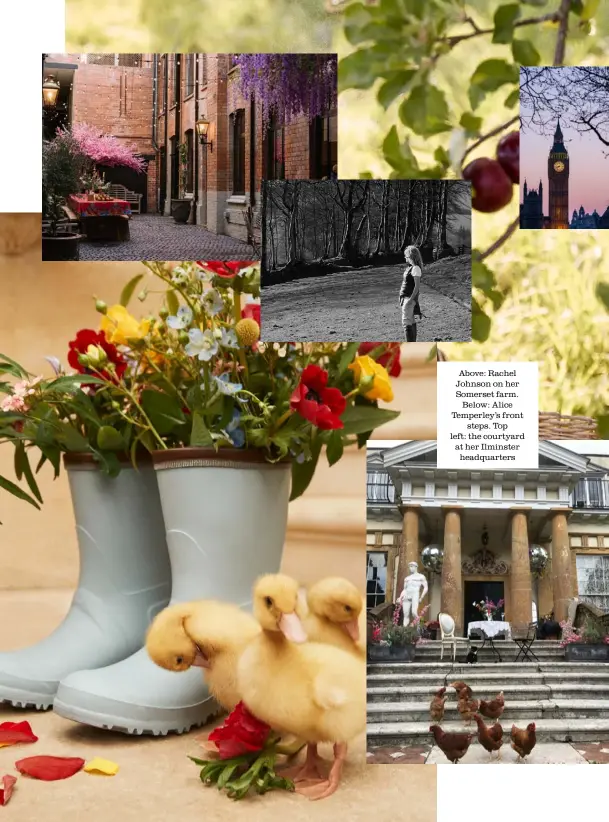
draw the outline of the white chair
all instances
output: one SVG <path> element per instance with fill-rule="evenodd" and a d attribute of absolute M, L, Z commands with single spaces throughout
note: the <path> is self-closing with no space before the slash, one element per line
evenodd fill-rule
<path fill-rule="evenodd" d="M 450 648 L 452 645 L 452 659 L 455 660 L 456 656 L 456 651 L 457 639 L 455 635 L 456 624 L 453 618 L 448 613 L 439 613 L 438 618 L 441 636 L 441 661 L 443 658 L 444 648 L 445 642 Z"/>

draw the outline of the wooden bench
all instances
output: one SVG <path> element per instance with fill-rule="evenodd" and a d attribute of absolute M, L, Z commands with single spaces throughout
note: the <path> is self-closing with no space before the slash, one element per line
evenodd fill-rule
<path fill-rule="evenodd" d="M 130 203 L 132 213 L 141 214 L 141 202 L 143 195 L 139 193 L 134 192 L 119 184 L 111 184 L 108 190 L 110 195 L 116 199 L 124 200 Z"/>

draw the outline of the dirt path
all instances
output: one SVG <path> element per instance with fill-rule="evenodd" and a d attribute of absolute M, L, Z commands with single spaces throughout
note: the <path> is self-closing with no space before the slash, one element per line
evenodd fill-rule
<path fill-rule="evenodd" d="M 404 266 L 400 264 L 332 274 L 267 286 L 262 290 L 262 339 L 270 341 L 359 341 L 363 340 L 398 341 L 404 339 L 398 297 Z M 471 339 L 471 283 L 469 277 L 469 258 L 460 257 L 452 260 L 442 260 L 426 268 L 422 280 L 420 303 L 424 317 L 417 325 L 419 341 L 467 341 Z"/>

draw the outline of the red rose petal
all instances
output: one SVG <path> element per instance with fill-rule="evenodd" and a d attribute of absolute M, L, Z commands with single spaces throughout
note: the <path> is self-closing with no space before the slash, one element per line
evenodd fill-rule
<path fill-rule="evenodd" d="M 21 743 L 31 743 L 37 741 L 38 737 L 33 732 L 29 722 L 25 721 L 19 722 L 12 722 L 8 722 L 0 723 L 0 747 Z"/>
<path fill-rule="evenodd" d="M 0 789 L 0 806 L 4 806 L 7 805 L 11 797 L 17 778 L 11 775 L 5 775 L 0 778 L 0 782 L 2 786 Z"/>
<path fill-rule="evenodd" d="M 16 762 L 15 766 L 19 772 L 34 778 L 46 781 L 54 781 L 67 778 L 72 776 L 83 768 L 86 760 L 76 757 L 36 756 L 22 759 Z"/>

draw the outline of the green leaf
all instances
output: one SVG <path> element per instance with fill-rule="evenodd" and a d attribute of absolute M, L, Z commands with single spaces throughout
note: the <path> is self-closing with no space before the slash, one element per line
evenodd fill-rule
<path fill-rule="evenodd" d="M 75 374 L 60 377 L 47 385 L 47 390 L 60 391 L 75 390 L 79 390 L 81 384 L 88 385 L 94 384 L 101 385 L 106 385 L 105 381 L 95 376 L 83 374 Z"/>
<path fill-rule="evenodd" d="M 432 85 L 416 86 L 405 101 L 400 105 L 399 112 L 400 120 L 409 128 L 417 134 L 424 136 L 431 136 L 450 130 L 451 126 L 448 122 L 449 116 L 449 111 L 444 94 L 441 90 Z"/>
<path fill-rule="evenodd" d="M 584 0 L 583 7 L 581 15 L 582 20 L 587 21 L 591 20 L 596 14 L 599 8 L 600 4 L 600 0 Z"/>
<path fill-rule="evenodd" d="M 366 89 L 370 87 L 379 76 L 374 70 L 374 65 L 370 59 L 368 49 L 359 49 L 340 60 L 338 72 L 338 89 L 339 93 L 350 88 L 359 89 Z"/>
<path fill-rule="evenodd" d="M 596 296 L 605 306 L 609 311 L 609 282 L 600 282 L 596 287 Z"/>
<path fill-rule="evenodd" d="M 386 109 L 392 104 L 397 97 L 408 91 L 410 82 L 417 73 L 415 69 L 406 69 L 398 71 L 392 72 L 378 90 L 377 97 L 380 104 Z"/>
<path fill-rule="evenodd" d="M 584 9 L 584 4 L 583 0 L 571 0 L 569 11 L 580 17 L 583 15 Z"/>
<path fill-rule="evenodd" d="M 142 392 L 141 398 L 140 402 L 146 414 L 159 435 L 165 435 L 174 431 L 177 426 L 182 425 L 185 421 L 185 417 L 177 400 L 165 393 L 158 391 L 147 389 Z"/>
<path fill-rule="evenodd" d="M 40 510 L 40 506 L 33 498 L 11 481 L 1 476 L 0 477 L 0 487 L 12 494 L 19 499 L 20 499 L 29 503 L 39 510 Z"/>
<path fill-rule="evenodd" d="M 45 458 L 50 462 L 54 469 L 54 478 L 58 477 L 60 473 L 61 463 L 61 453 L 58 446 L 51 444 L 41 444 L 37 442 L 36 444 L 39 448 Z M 42 460 L 37 467 L 37 472 L 42 466 Z"/>
<path fill-rule="evenodd" d="M 29 376 L 29 372 L 24 369 L 15 361 L 4 354 L 0 354 L 0 373 L 6 372 L 11 373 L 21 378 L 26 378 Z"/>
<path fill-rule="evenodd" d="M 169 290 L 166 292 L 165 299 L 166 303 L 171 315 L 176 315 L 179 308 L 179 301 L 175 291 L 173 290 Z"/>
<path fill-rule="evenodd" d="M 369 431 L 373 431 L 380 426 L 398 417 L 400 412 L 387 409 L 380 409 L 375 407 L 359 405 L 348 406 L 341 416 L 344 425 L 343 429 L 340 429 L 343 436 L 362 433 Z"/>
<path fill-rule="evenodd" d="M 18 481 L 21 481 L 23 474 L 23 467 L 25 456 L 25 449 L 23 441 L 18 441 L 15 447 L 14 460 L 14 464 L 15 474 Z"/>
<path fill-rule="evenodd" d="M 340 460 L 344 450 L 342 429 L 338 429 L 331 432 L 326 447 L 326 455 L 330 466 L 331 466 Z"/>
<path fill-rule="evenodd" d="M 85 452 L 89 451 L 89 443 L 77 430 L 67 423 L 61 423 L 58 427 L 56 434 L 56 438 L 61 444 L 65 445 L 66 449 L 71 452 Z"/>
<path fill-rule="evenodd" d="M 345 348 L 340 358 L 337 368 L 337 376 L 339 377 L 344 374 L 356 355 L 359 347 L 360 343 L 349 343 Z"/>
<path fill-rule="evenodd" d="M 501 5 L 496 11 L 494 17 L 494 31 L 492 41 L 494 43 L 509 43 L 513 40 L 514 24 L 520 15 L 520 8 L 518 3 Z"/>
<path fill-rule="evenodd" d="M 450 157 L 447 151 L 443 146 L 439 146 L 434 152 L 434 159 L 442 166 L 447 169 L 450 164 Z"/>
<path fill-rule="evenodd" d="M 416 176 L 419 170 L 418 163 L 410 147 L 407 139 L 401 142 L 395 124 L 385 137 L 382 148 L 385 159 L 396 171 L 406 179 L 411 175 Z"/>
<path fill-rule="evenodd" d="M 475 299 L 472 299 L 472 339 L 479 342 L 483 342 L 487 340 L 491 329 L 491 321 L 481 308 Z"/>
<path fill-rule="evenodd" d="M 32 493 L 41 504 L 43 501 L 41 494 L 30 465 L 27 453 L 24 450 L 24 458 L 22 464 L 23 474 Z"/>
<path fill-rule="evenodd" d="M 536 66 L 540 64 L 541 60 L 541 56 L 531 41 L 524 39 L 514 39 L 512 43 L 512 53 L 515 61 L 524 66 Z"/>
<path fill-rule="evenodd" d="M 472 285 L 486 292 L 493 288 L 495 284 L 495 275 L 483 262 L 475 260 L 472 263 Z"/>
<path fill-rule="evenodd" d="M 192 415 L 192 428 L 190 438 L 190 446 L 197 447 L 213 447 L 213 439 L 201 415 L 195 411 Z"/>
<path fill-rule="evenodd" d="M 475 109 L 483 100 L 486 94 L 495 90 L 508 83 L 519 83 L 519 67 L 504 60 L 496 59 L 490 59 L 484 61 L 477 67 L 472 76 L 468 93 L 471 105 Z"/>
<path fill-rule="evenodd" d="M 601 415 L 598 419 L 598 435 L 600 439 L 609 439 L 609 414 L 607 415 Z"/>
<path fill-rule="evenodd" d="M 319 436 L 316 436 L 311 443 L 311 457 L 310 459 L 300 463 L 294 459 L 292 463 L 292 481 L 290 499 L 292 501 L 300 496 L 305 492 L 311 481 L 315 471 L 323 443 Z"/>
<path fill-rule="evenodd" d="M 117 430 L 110 426 L 105 425 L 100 427 L 97 433 L 97 445 L 100 450 L 105 451 L 121 451 L 125 450 L 126 444 L 124 438 Z"/>
<path fill-rule="evenodd" d="M 472 112 L 465 112 L 460 119 L 460 124 L 469 134 L 474 135 L 479 133 L 483 123 L 483 119 L 474 115 Z"/>
<path fill-rule="evenodd" d="M 519 103 L 520 90 L 521 89 L 517 88 L 511 92 L 505 100 L 504 105 L 508 108 L 512 108 Z"/>
<path fill-rule="evenodd" d="M 528 5 L 539 7 L 545 6 L 547 4 L 548 0 L 522 0 L 523 4 Z"/>
<path fill-rule="evenodd" d="M 144 274 L 139 274 L 134 277 L 126 284 L 121 293 L 119 301 L 119 304 L 123 306 L 123 307 L 127 307 L 139 282 L 144 278 Z"/>

